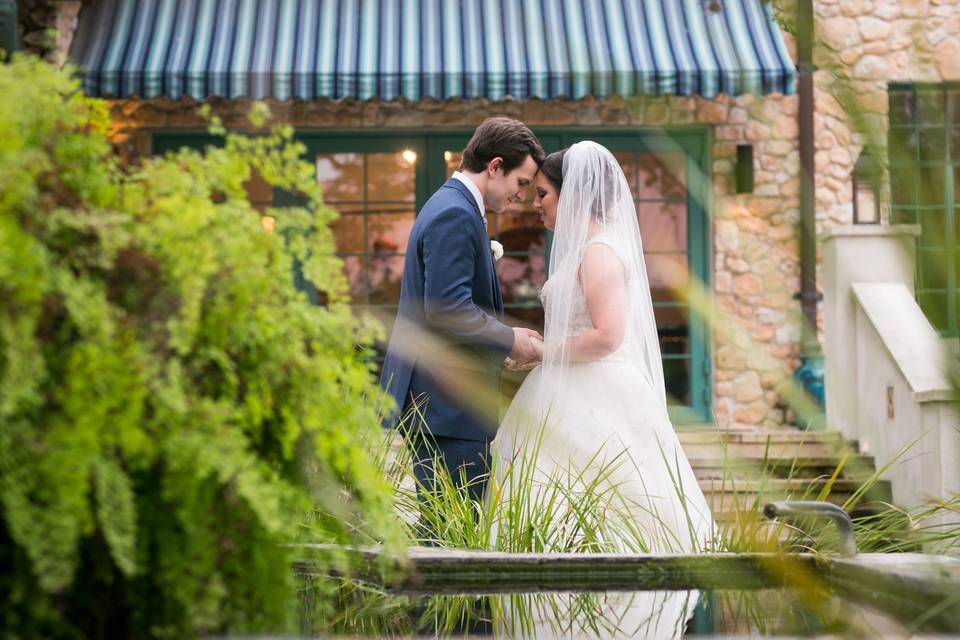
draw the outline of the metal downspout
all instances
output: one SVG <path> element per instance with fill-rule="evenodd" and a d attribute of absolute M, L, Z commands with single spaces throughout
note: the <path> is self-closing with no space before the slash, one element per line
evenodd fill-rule
<path fill-rule="evenodd" d="M 817 262 L 814 170 L 815 166 L 814 122 L 813 45 L 814 29 L 812 0 L 799 0 L 797 4 L 798 110 L 800 171 L 800 252 L 801 290 L 797 296 L 800 300 L 802 312 L 801 345 L 801 365 L 795 372 L 794 376 L 798 382 L 817 404 L 819 409 L 814 415 L 803 415 L 810 412 L 798 411 L 798 420 L 803 428 L 823 428 L 822 410 L 824 406 L 824 381 L 823 354 L 817 337 L 817 303 L 822 297 L 817 290 L 816 274 Z"/>

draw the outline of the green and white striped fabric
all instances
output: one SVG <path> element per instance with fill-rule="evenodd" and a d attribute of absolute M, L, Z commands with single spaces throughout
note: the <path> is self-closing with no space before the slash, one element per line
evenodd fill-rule
<path fill-rule="evenodd" d="M 81 68 L 85 90 L 91 95 L 113 97 L 275 98 L 279 100 L 352 97 L 357 99 L 486 98 L 568 98 L 675 94 L 690 95 L 793 93 L 796 72 L 768 6 L 759 0 L 97 0 L 84 9 L 71 58 Z"/>

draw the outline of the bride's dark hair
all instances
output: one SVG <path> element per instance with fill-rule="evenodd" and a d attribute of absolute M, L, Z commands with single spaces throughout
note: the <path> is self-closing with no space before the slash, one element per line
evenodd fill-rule
<path fill-rule="evenodd" d="M 563 161 L 568 148 L 547 155 L 541 165 L 540 170 L 554 187 L 559 197 L 563 182 Z M 616 181 L 605 172 L 600 178 L 603 182 L 604 188 L 603 198 L 594 204 L 593 217 L 603 222 L 605 215 L 604 209 L 609 207 L 613 201 L 613 193 Z M 608 170 L 605 165 L 604 171 Z"/>
<path fill-rule="evenodd" d="M 563 159 L 567 149 L 563 149 L 552 153 L 546 156 L 541 165 L 540 170 L 554 187 L 559 195 L 562 186 L 563 176 Z"/>

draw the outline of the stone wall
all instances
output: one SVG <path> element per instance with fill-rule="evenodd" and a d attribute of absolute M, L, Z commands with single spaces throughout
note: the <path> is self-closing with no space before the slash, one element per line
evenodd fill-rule
<path fill-rule="evenodd" d="M 28 0 L 19 0 L 18 5 L 18 13 L 21 43 L 24 50 L 45 58 L 59 68 L 65 63 L 77 26 L 77 19 L 83 4 L 89 4 L 80 0 L 50 0 L 46 1 Z"/>

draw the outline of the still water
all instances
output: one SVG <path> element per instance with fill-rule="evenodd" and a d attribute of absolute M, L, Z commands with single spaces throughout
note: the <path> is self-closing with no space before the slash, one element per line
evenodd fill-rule
<path fill-rule="evenodd" d="M 810 636 L 828 634 L 855 637 L 870 637 L 910 635 L 910 625 L 898 622 L 878 611 L 858 606 L 820 590 L 777 589 L 693 591 L 487 593 L 489 594 L 389 592 L 364 583 L 317 578 L 303 589 L 303 634 L 363 637 L 441 637 L 564 638 L 573 637 L 662 639 L 733 634 L 751 636 Z M 336 607 L 311 605 L 325 599 L 313 597 L 320 592 L 328 593 L 335 591 Z"/>

